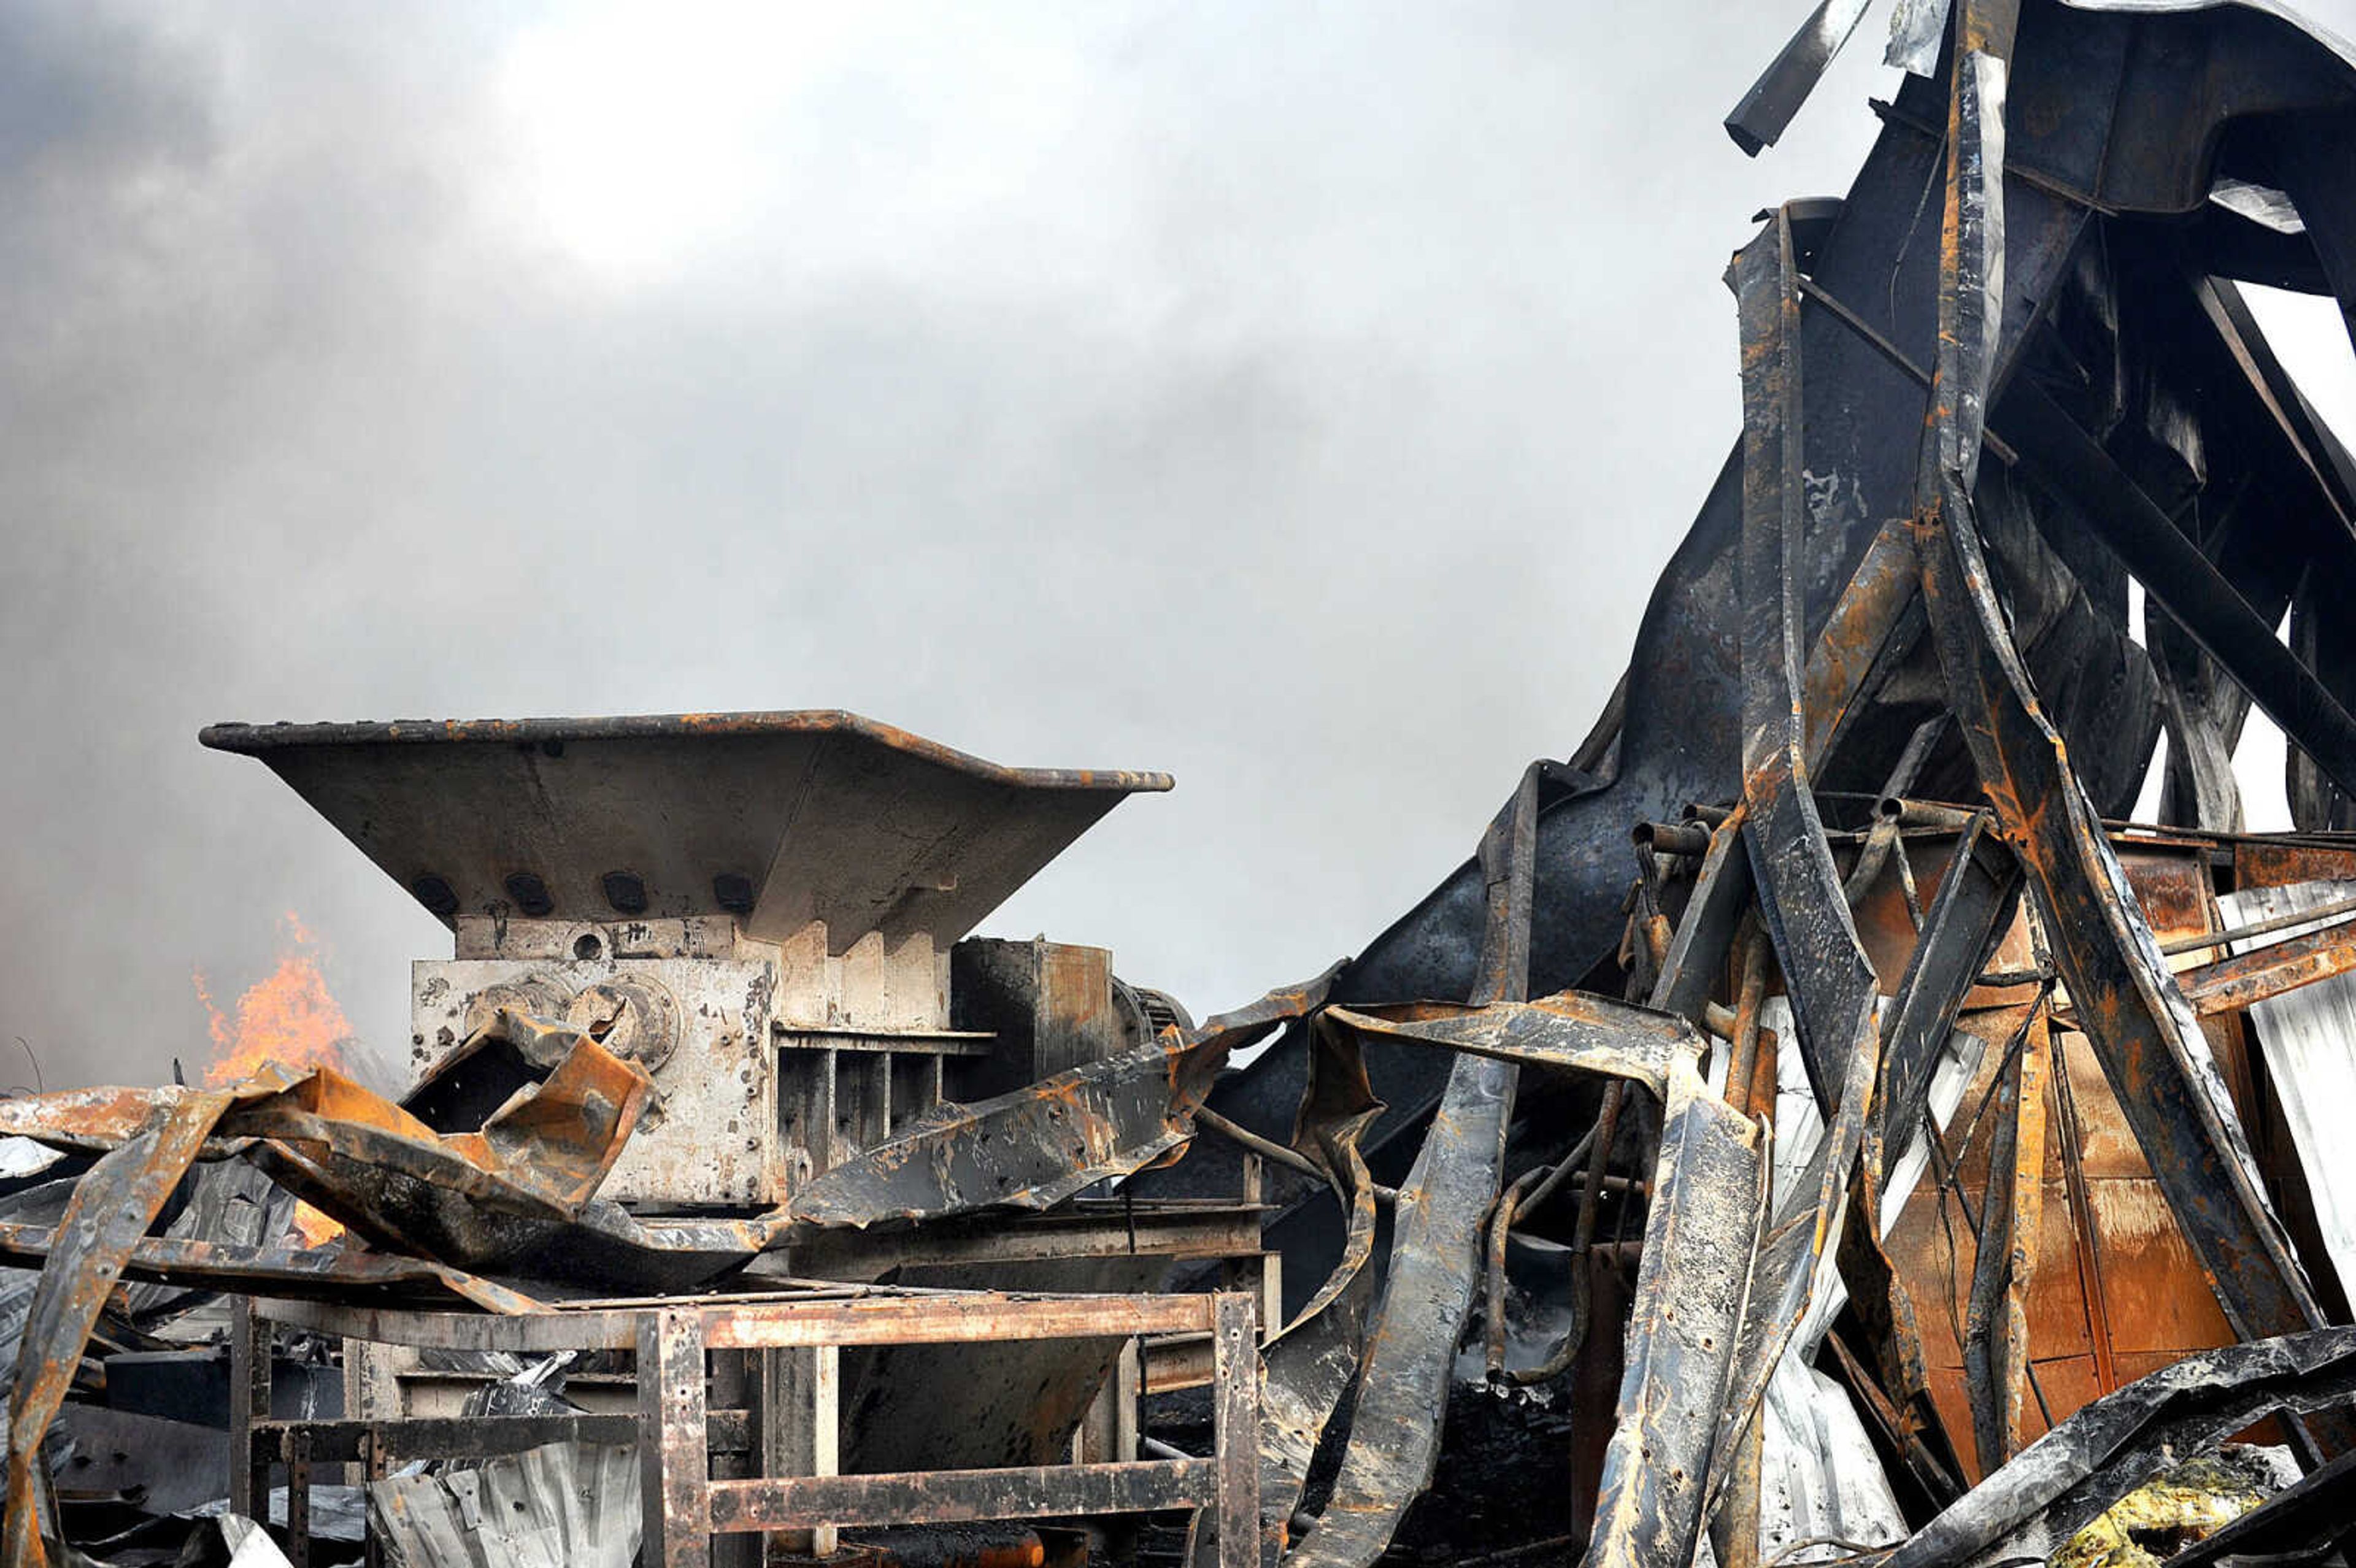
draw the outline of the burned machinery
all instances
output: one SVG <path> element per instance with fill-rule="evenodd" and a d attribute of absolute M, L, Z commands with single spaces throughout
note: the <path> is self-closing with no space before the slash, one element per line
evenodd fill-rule
<path fill-rule="evenodd" d="M 1129 794 L 1169 789 L 1167 774 L 1002 769 L 846 713 L 808 712 L 583 720 L 211 728 L 206 744 L 261 758 L 454 933 L 454 957 L 412 965 L 410 1107 L 429 1122 L 477 1123 L 514 1089 L 515 1061 L 466 1062 L 500 1009 L 568 1025 L 647 1072 L 653 1086 L 649 1111 L 600 1190 L 636 1210 L 768 1209 L 787 1202 L 818 1176 L 953 1098 L 969 1099 L 1137 1046 L 1173 1018 L 1168 999 L 1116 979 L 1102 950 L 1052 944 L 958 943 L 1002 901 Z"/>
<path fill-rule="evenodd" d="M 830 1277 L 1033 1225 L 1087 1236 L 1088 1193 L 1119 1189 L 1123 1226 L 1263 1196 L 1285 1293 L 1261 1286 L 1256 1378 L 1215 1380 L 1220 1469 L 964 1470 L 960 1509 L 1195 1511 L 1197 1550 L 1305 1568 L 1363 1568 L 1399 1543 L 1501 1561 L 1961 1563 L 2058 1560 L 2193 1452 L 2254 1441 L 2299 1476 L 2248 1484 L 2244 1516 L 2177 1557 L 2349 1553 L 2356 1201 L 2329 1139 L 2356 1097 L 2356 663 L 2330 612 L 2356 583 L 2356 466 L 2267 348 L 2241 283 L 2327 293 L 2356 322 L 2356 51 L 2276 5 L 2175 0 L 1896 0 L 1890 59 L 1907 72 L 1849 195 L 1779 208 L 1731 263 L 1745 429 L 1654 596 L 1613 704 L 1573 756 L 1527 770 L 1463 867 L 1349 963 L 1197 1026 L 1079 961 L 1081 1011 L 1115 1021 L 1072 1048 L 1057 950 L 951 948 L 984 909 L 1137 780 L 1005 776 L 841 718 L 215 733 L 264 756 L 455 931 L 456 958 L 419 969 L 415 1115 L 321 1074 L 269 1073 L 232 1092 L 95 1093 L 0 1104 L 0 1130 L 97 1157 L 53 1226 L 0 1221 L 0 1251 L 43 1262 L 11 1411 L 10 1561 L 38 1559 L 37 1445 L 118 1278 L 230 1288 L 340 1310 L 368 1300 L 521 1323 L 592 1282 L 705 1303 L 766 1277 Z M 697 1562 L 706 1526 L 814 1527 L 881 1498 L 812 1469 L 766 1498 L 680 1465 L 648 1406 L 638 1428 L 649 1552 Z M 198 1156 L 252 1161 L 369 1243 L 302 1253 L 147 1233 Z M 1464 1538 L 1502 1475 L 1451 1467 L 1466 1393 L 1534 1416 L 1558 1515 L 1523 1509 Z M 1868 7 L 1824 0 L 1727 122 L 1746 152 L 1772 144 Z M 816 1331 L 637 1300 L 639 1351 L 703 1422 L 705 1333 L 771 1349 Z M 2284 731 L 2293 832 L 2244 832 L 2232 755 L 2253 705 Z M 2157 823 L 2126 821 L 2167 737 Z M 936 1488 L 910 1483 L 897 1507 L 940 1518 Z M 1247 1483 L 1229 1462 L 1247 1426 L 1258 1461 Z M 725 740 L 745 771 L 685 759 Z M 959 995 L 1002 1004 L 981 1029 Z"/>

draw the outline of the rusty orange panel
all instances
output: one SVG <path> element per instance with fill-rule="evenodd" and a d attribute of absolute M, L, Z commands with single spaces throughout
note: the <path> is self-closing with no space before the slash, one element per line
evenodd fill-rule
<path fill-rule="evenodd" d="M 2109 1317 L 2110 1339 L 2120 1359 L 2123 1381 L 2132 1381 L 2124 1365 L 2130 1353 L 2161 1353 L 2170 1361 L 2192 1351 L 2235 1342 L 2202 1272 L 2154 1179 L 2109 1179 L 2089 1182 Z"/>
<path fill-rule="evenodd" d="M 2211 877 L 2205 848 L 2188 849 L 2118 847 L 2120 863 L 2151 928 L 2164 944 L 2174 937 L 2207 933 L 2217 929 Z"/>
<path fill-rule="evenodd" d="M 1889 863 L 1852 909 L 1858 937 L 1876 975 L 1879 993 L 1894 997 L 1916 946 L 1917 937 L 1893 852 Z M 1902 841 L 1922 909 L 1928 910 L 1951 862 L 1957 839 L 1951 835 L 1908 837 Z M 1845 877 L 1854 869 L 1856 848 L 1845 846 L 1838 861 Z"/>
<path fill-rule="evenodd" d="M 2236 887 L 2281 887 L 2311 880 L 2356 880 L 2356 848 L 2342 848 L 2261 840 L 2237 843 L 2234 849 L 2234 875 Z"/>
<path fill-rule="evenodd" d="M 2141 848 L 2121 851 L 2122 863 L 2136 898 L 2162 944 L 2222 930 L 2222 922 L 2215 900 L 2215 879 L 2207 845 Z M 2246 1125 L 2252 1118 L 2255 1099 L 2244 1034 L 2222 1017 L 2201 1019 L 2201 1029 L 2235 1105 Z M 2179 972 L 2227 956 L 2224 946 L 2193 948 L 2167 957 L 2171 969 Z"/>
<path fill-rule="evenodd" d="M 2029 1299 L 2029 1340 L 2032 1360 L 2092 1356 L 2089 1322 L 2080 1275 L 2075 1228 L 2066 1183 L 2059 1179 L 2045 1180 L 2039 1226 L 2039 1251 L 2034 1289 Z"/>
<path fill-rule="evenodd" d="M 2026 1401 L 2023 1413 L 2023 1435 L 2031 1442 L 2049 1429 L 2043 1414 L 2048 1408 L 2056 1424 L 2100 1394 L 2093 1359 L 2084 1355 L 2035 1362 L 2036 1389 L 2045 1396 L 2043 1408 L 2033 1394 Z"/>

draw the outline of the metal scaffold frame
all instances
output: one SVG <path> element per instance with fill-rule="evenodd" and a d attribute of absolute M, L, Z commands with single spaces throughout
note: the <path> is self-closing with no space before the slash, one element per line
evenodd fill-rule
<path fill-rule="evenodd" d="M 253 1518 L 267 1520 L 273 1466 L 285 1467 L 288 1491 L 286 1546 L 297 1568 L 305 1568 L 314 1466 L 357 1463 L 371 1479 L 412 1458 L 491 1456 L 561 1441 L 637 1443 L 646 1563 L 669 1568 L 706 1568 L 715 1536 L 791 1532 L 798 1546 L 821 1550 L 838 1528 L 1196 1509 L 1197 1527 L 1215 1531 L 1218 1568 L 1251 1568 L 1258 1562 L 1258 1375 L 1255 1297 L 1245 1291 L 1174 1295 L 1033 1296 L 819 1286 L 776 1293 L 570 1303 L 515 1316 L 240 1298 L 232 1338 L 232 1499 Z M 762 1441 L 756 1411 L 712 1408 L 711 1352 L 809 1352 L 815 1371 L 810 1409 L 822 1427 L 834 1413 L 834 1362 L 843 1348 L 1197 1334 L 1210 1336 L 1215 1445 L 1211 1456 L 999 1468 L 837 1475 L 832 1442 Z M 264 1348 L 275 1325 L 359 1341 L 436 1349 L 544 1354 L 563 1350 L 632 1350 L 637 1359 L 636 1413 L 317 1420 L 268 1419 L 272 1361 Z M 712 1458 L 767 1454 L 805 1472 L 713 1478 Z"/>

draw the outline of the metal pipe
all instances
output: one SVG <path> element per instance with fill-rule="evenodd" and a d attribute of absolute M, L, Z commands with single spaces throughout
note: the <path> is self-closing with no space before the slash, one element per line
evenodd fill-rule
<path fill-rule="evenodd" d="M 1710 828 L 1697 820 L 1675 824 L 1640 822 L 1633 829 L 1632 837 L 1639 848 L 1650 848 L 1654 853 L 1697 858 L 1707 853 L 1711 835 Z"/>
<path fill-rule="evenodd" d="M 2356 916 L 2356 896 L 2302 911 L 2294 912 L 2211 933 L 2187 934 L 2162 941 L 2158 948 L 2164 956 L 2216 946 L 2308 924 L 2340 923 L 2340 917 Z"/>
<path fill-rule="evenodd" d="M 1197 1121 L 1249 1151 L 1314 1178 L 1322 1183 L 1331 1182 L 1327 1172 L 1297 1151 L 1257 1134 L 1204 1105 L 1196 1105 L 1193 1115 Z M 1396 1189 L 1376 1183 L 1370 1189 L 1379 1201 L 1394 1201 L 1398 1196 Z"/>

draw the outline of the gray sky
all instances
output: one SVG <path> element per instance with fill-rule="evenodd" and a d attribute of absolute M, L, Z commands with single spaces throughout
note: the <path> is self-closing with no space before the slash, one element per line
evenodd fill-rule
<path fill-rule="evenodd" d="M 1166 768 L 1178 791 L 1126 804 L 988 924 L 1112 946 L 1120 970 L 1210 1011 L 1313 971 L 1373 934 L 1463 855 L 1526 761 L 1573 746 L 1617 677 L 1650 581 L 1690 518 L 1739 424 L 1732 305 L 1718 277 L 1761 206 L 1846 188 L 1895 79 L 1879 67 L 1878 13 L 1779 150 L 1746 161 L 1717 124 L 1804 9 L 1792 4 L 1279 5 L 602 7 L 0 4 L 0 658 L 7 671 L 0 800 L 13 830 L 0 900 L 0 1034 L 31 1040 L 50 1082 L 154 1081 L 209 1051 L 193 969 L 224 999 L 270 969 L 290 910 L 316 933 L 329 981 L 364 1038 L 392 1048 L 406 1032 L 406 961 L 447 954 L 447 935 L 258 764 L 197 747 L 203 722 L 848 707 L 1010 764 Z M 2309 312 L 2327 406 L 2350 429 L 2356 370 Z"/>

